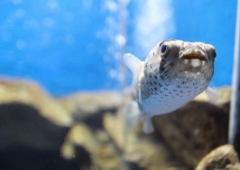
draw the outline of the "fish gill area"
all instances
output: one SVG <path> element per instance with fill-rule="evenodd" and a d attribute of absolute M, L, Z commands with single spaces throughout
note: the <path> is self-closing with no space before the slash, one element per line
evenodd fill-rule
<path fill-rule="evenodd" d="M 53 97 L 35 82 L 16 80 L 12 80 L 0 79 L 0 170 L 15 170 L 19 169 L 30 170 L 45 170 L 50 169 L 67 170 L 189 170 L 193 169 L 200 170 L 240 170 L 240 166 L 237 153 L 231 145 L 227 144 L 229 113 L 231 91 L 231 87 L 224 87 L 216 89 L 221 95 L 220 99 L 214 104 L 208 103 L 206 96 L 203 94 L 197 97 L 191 102 L 176 111 L 169 114 L 155 116 L 152 120 L 155 128 L 155 132 L 148 135 L 143 133 L 141 121 L 131 130 L 126 128 L 125 117 L 126 108 L 131 98 L 115 91 L 86 92 L 81 92 L 66 96 L 60 97 Z"/>

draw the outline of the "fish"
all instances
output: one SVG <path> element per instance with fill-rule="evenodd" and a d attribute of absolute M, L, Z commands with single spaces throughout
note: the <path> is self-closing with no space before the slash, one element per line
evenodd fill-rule
<path fill-rule="evenodd" d="M 219 98 L 219 94 L 209 87 L 211 81 L 214 73 L 214 63 L 216 56 L 216 50 L 213 45 L 201 42 L 190 42 L 173 39 L 167 39 L 155 45 L 143 62 L 131 53 L 125 53 L 123 56 L 123 60 L 126 66 L 130 69 L 133 74 L 132 88 L 134 89 L 134 99 L 129 104 L 127 108 L 126 121 L 128 127 L 133 128 L 141 116 L 143 123 L 143 132 L 150 133 L 154 131 L 154 130 L 151 120 L 153 116 L 157 115 L 170 113 L 178 109 L 190 101 L 199 94 L 205 91 L 208 97 L 210 102 L 215 102 Z"/>

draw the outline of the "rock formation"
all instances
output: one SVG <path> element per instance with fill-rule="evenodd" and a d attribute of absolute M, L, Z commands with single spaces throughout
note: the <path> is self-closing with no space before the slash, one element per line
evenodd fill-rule
<path fill-rule="evenodd" d="M 37 83 L 19 80 L 12 80 L 0 79 L 0 169 L 14 170 L 17 169 L 30 169 L 43 170 L 50 169 L 65 169 L 72 170 L 79 169 L 94 170 L 98 169 L 111 170 L 161 170 L 188 170 L 192 169 L 201 170 L 222 169 L 220 170 L 240 169 L 237 154 L 231 145 L 226 145 L 228 128 L 229 108 L 231 89 L 228 87 L 217 89 L 222 97 L 215 103 L 209 103 L 204 93 L 191 102 L 173 113 L 156 116 L 152 119 L 155 129 L 154 133 L 147 135 L 142 132 L 142 125 L 141 121 L 132 129 L 126 128 L 125 119 L 126 108 L 130 100 L 128 96 L 113 91 L 91 92 L 81 92 L 71 95 L 55 98 L 42 89 Z"/>

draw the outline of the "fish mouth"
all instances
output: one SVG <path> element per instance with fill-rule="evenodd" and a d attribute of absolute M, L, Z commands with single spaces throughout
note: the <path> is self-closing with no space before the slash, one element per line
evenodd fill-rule
<path fill-rule="evenodd" d="M 182 56 L 182 59 L 191 59 L 189 60 L 194 59 L 198 59 L 202 61 L 207 59 L 205 57 L 200 55 L 190 54 L 191 55 L 186 55 Z"/>
<path fill-rule="evenodd" d="M 199 68 L 206 65 L 207 59 L 208 61 L 206 54 L 205 55 L 204 51 L 200 50 L 197 50 L 193 48 L 191 49 L 189 49 L 183 52 L 182 53 L 180 56 L 180 60 L 181 60 L 185 67 L 190 68 Z"/>
<path fill-rule="evenodd" d="M 198 68 L 202 66 L 205 66 L 206 62 L 206 58 L 202 57 L 203 56 L 191 55 L 187 55 L 185 56 L 184 56 L 181 58 L 182 62 L 183 63 L 185 67 L 190 68 Z"/>

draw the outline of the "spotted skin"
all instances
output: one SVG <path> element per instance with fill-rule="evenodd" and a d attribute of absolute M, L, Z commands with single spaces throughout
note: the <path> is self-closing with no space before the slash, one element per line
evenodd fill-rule
<path fill-rule="evenodd" d="M 139 71 L 143 72 L 143 76 L 139 76 L 137 85 L 136 90 L 136 99 L 141 110 L 145 113 L 151 116 L 158 114 L 168 113 L 177 109 L 185 104 L 191 100 L 200 93 L 204 91 L 208 86 L 212 78 L 213 72 L 213 64 L 215 56 L 208 55 L 215 52 L 214 47 L 210 45 L 202 43 L 195 43 L 185 42 L 178 40 L 168 40 L 158 44 L 157 44 L 149 54 L 144 63 L 143 69 Z M 186 66 L 186 69 L 184 64 L 180 58 L 180 54 L 184 52 L 188 48 L 196 49 L 205 52 L 205 65 L 202 65 L 198 68 L 194 68 L 190 64 Z M 160 49 L 162 44 L 166 44 L 169 49 L 168 55 L 161 54 Z M 170 51 L 173 49 L 174 53 Z M 193 55 L 192 53 L 187 55 Z"/>
<path fill-rule="evenodd" d="M 135 90 L 135 98 L 139 109 L 144 117 L 145 121 L 144 127 L 146 132 L 151 126 L 149 122 L 152 116 L 160 114 L 165 114 L 173 111 L 179 108 L 191 100 L 207 88 L 213 76 L 214 64 L 214 60 L 216 56 L 215 48 L 212 45 L 200 42 L 183 42 L 185 41 L 170 39 L 172 40 L 166 40 L 156 45 L 150 52 L 144 62 L 142 62 L 134 56 L 130 54 L 127 54 L 124 59 L 127 66 L 131 69 L 134 74 L 133 86 Z M 135 112 L 131 115 L 137 115 Z M 138 63 L 135 66 L 134 62 Z"/>

